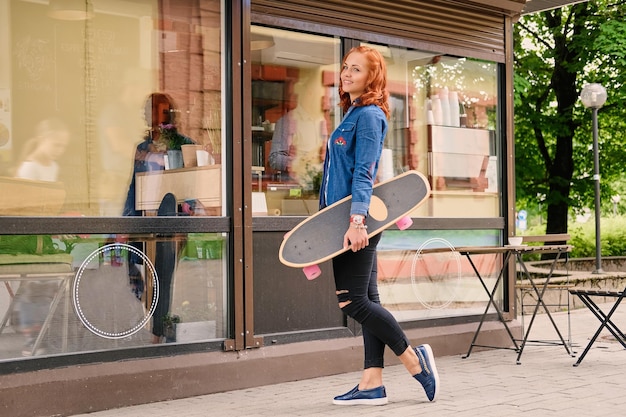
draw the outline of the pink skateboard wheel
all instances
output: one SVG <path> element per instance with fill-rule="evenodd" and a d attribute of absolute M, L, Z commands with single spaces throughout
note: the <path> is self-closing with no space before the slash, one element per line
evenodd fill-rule
<path fill-rule="evenodd" d="M 321 270 L 318 265 L 312 265 L 303 268 L 303 271 L 308 280 L 312 280 L 320 276 L 321 274 Z"/>
<path fill-rule="evenodd" d="M 405 216 L 397 221 L 396 224 L 396 225 L 400 230 L 404 230 L 410 227 L 413 223 L 413 222 L 410 216 Z"/>

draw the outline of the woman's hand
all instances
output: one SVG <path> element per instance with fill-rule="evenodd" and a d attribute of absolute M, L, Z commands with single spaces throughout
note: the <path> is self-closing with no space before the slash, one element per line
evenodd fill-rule
<path fill-rule="evenodd" d="M 369 244 L 367 229 L 364 227 L 355 228 L 353 225 L 350 225 L 347 231 L 344 235 L 344 240 L 343 244 L 344 248 L 349 248 L 354 252 L 355 252 L 364 248 Z"/>

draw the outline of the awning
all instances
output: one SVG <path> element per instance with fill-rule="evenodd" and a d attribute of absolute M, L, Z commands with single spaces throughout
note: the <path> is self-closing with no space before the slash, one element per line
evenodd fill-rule
<path fill-rule="evenodd" d="M 559 8 L 563 6 L 584 2 L 589 0 L 527 0 L 526 4 L 522 10 L 522 14 L 527 14 L 549 10 Z"/>

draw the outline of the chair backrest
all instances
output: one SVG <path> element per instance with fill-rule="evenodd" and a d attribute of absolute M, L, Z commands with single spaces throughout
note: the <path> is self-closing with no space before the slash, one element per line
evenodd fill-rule
<path fill-rule="evenodd" d="M 563 234 L 554 234 L 538 235 L 534 235 L 522 236 L 523 243 L 537 243 L 560 244 L 564 244 L 571 239 L 569 234 L 561 233 Z"/>
<path fill-rule="evenodd" d="M 0 177 L 0 189 L 2 193 L 2 198 L 0 198 L 0 215 L 9 216 L 46 216 L 59 214 L 65 201 L 66 192 L 63 184 L 58 182 L 51 182 L 31 180 L 8 177 Z"/>

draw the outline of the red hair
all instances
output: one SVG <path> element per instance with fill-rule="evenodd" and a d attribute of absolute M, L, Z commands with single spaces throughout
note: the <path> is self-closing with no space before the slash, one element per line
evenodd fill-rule
<path fill-rule="evenodd" d="M 368 66 L 369 74 L 365 91 L 359 98 L 358 103 L 353 103 L 357 106 L 362 106 L 374 104 L 381 108 L 388 119 L 390 114 L 388 99 L 389 99 L 389 93 L 386 88 L 386 79 L 387 75 L 386 64 L 383 57 L 378 50 L 371 47 L 361 45 L 353 48 L 346 54 L 342 62 L 342 67 L 349 55 L 355 52 L 363 54 L 367 60 Z M 340 80 L 339 90 L 340 104 L 345 113 L 353 104 L 349 94 L 343 91 L 342 85 Z"/>

